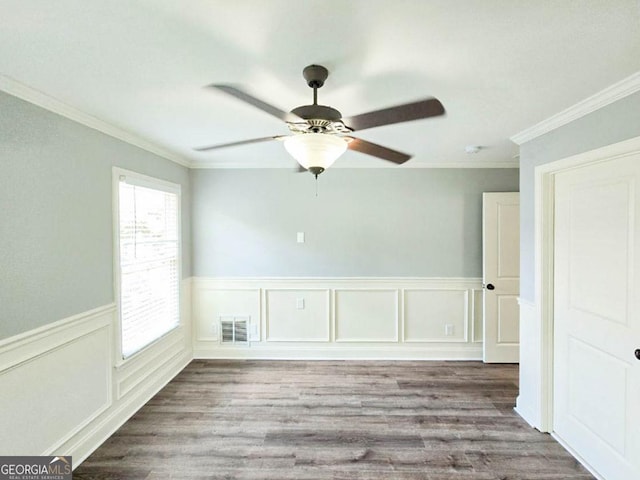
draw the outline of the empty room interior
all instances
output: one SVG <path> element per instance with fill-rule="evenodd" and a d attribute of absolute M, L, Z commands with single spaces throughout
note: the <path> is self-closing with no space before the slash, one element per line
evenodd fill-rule
<path fill-rule="evenodd" d="M 432 0 L 272 1 L 179 0 L 83 1 L 2 0 L 0 12 L 0 478 L 25 479 L 24 457 L 74 471 L 58 479 L 435 480 L 640 480 L 640 52 L 640 3 L 636 0 Z"/>

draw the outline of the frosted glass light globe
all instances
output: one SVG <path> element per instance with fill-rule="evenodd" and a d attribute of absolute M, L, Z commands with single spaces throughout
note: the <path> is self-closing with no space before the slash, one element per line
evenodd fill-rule
<path fill-rule="evenodd" d="M 348 144 L 346 139 L 334 135 L 319 133 L 306 133 L 304 134 L 299 134 L 288 137 L 284 140 L 284 145 L 289 154 L 303 167 L 307 169 L 314 167 L 318 167 L 324 170 L 328 168 L 346 151 Z"/>

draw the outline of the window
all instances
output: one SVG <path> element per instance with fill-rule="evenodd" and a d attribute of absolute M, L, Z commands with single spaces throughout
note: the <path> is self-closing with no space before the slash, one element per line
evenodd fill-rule
<path fill-rule="evenodd" d="M 178 219 L 180 186 L 117 169 L 114 176 L 117 180 L 117 244 L 118 248 L 117 263 L 122 355 L 126 359 L 179 325 L 180 232 Z"/>

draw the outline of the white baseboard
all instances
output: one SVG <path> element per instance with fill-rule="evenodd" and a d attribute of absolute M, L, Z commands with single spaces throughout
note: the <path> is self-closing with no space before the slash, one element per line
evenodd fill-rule
<path fill-rule="evenodd" d="M 287 346 L 258 345 L 250 347 L 233 347 L 221 346 L 217 348 L 206 348 L 194 351 L 194 358 L 201 359 L 232 359 L 307 360 L 385 360 L 389 361 L 400 360 L 437 360 L 482 361 L 482 347 L 475 344 L 468 345 L 416 347 L 407 345 L 378 347 L 372 346 L 345 346 L 341 345 L 337 347 L 317 346 L 295 347 Z"/>
<path fill-rule="evenodd" d="M 534 417 L 533 413 L 528 406 L 522 400 L 519 395 L 516 399 L 516 405 L 513 410 L 521 417 L 533 428 L 538 428 L 536 424 L 533 421 Z"/>
<path fill-rule="evenodd" d="M 540 347 L 539 336 L 539 328 L 536 313 L 536 307 L 534 303 L 523 299 L 519 299 L 520 325 L 520 356 L 519 395 L 517 399 L 516 412 L 534 428 L 543 431 L 541 420 L 541 391 L 540 376 L 541 366 L 539 356 Z"/>
<path fill-rule="evenodd" d="M 61 447 L 60 452 L 70 452 L 64 455 L 72 455 L 74 467 L 79 465 L 112 435 L 147 402 L 192 361 L 191 354 L 187 352 L 176 357 L 163 368 L 156 370 L 144 384 L 144 386 L 139 387 L 130 395 L 118 403 L 88 428 Z"/>
<path fill-rule="evenodd" d="M 551 432 L 551 436 L 561 445 L 586 469 L 598 480 L 607 480 L 587 463 L 581 455 L 580 455 L 563 440 L 563 439 L 553 432 Z"/>

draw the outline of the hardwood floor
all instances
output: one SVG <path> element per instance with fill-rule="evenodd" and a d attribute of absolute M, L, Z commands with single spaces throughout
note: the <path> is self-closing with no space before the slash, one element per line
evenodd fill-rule
<path fill-rule="evenodd" d="M 358 480 L 585 480 L 594 478 L 549 436 L 530 428 L 513 410 L 517 389 L 517 365 L 487 365 L 477 362 L 232 361 L 195 360 L 74 471 L 74 480 L 91 479 L 179 479 Z"/>

